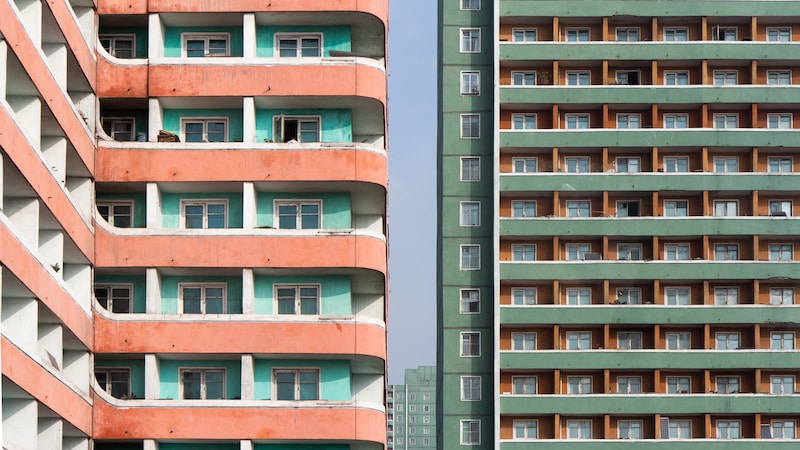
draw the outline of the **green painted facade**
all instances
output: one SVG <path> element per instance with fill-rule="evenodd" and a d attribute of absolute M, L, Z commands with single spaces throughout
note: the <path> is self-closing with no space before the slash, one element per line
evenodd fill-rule
<path fill-rule="evenodd" d="M 256 359 L 253 364 L 255 381 L 254 390 L 256 400 L 271 400 L 274 394 L 272 370 L 288 368 L 296 369 L 305 368 L 319 368 L 319 400 L 338 401 L 349 401 L 353 400 L 351 382 L 351 370 L 349 361 L 325 360 L 278 360 Z"/>
<path fill-rule="evenodd" d="M 159 374 L 160 378 L 159 393 L 159 399 L 180 399 L 180 392 L 179 388 L 180 380 L 180 370 L 186 368 L 221 369 L 225 369 L 225 399 L 237 399 L 241 398 L 241 362 L 239 359 L 233 360 L 170 360 L 162 359 L 159 363 Z"/>
<path fill-rule="evenodd" d="M 387 433 L 387 442 L 394 450 L 423 450 L 436 448 L 437 442 L 436 438 L 439 428 L 436 421 L 437 387 L 436 366 L 420 366 L 415 369 L 405 369 L 403 384 L 392 385 L 388 386 L 387 401 L 387 413 L 390 417 Z"/>
<path fill-rule="evenodd" d="M 320 309 L 321 315 L 337 315 L 348 316 L 353 314 L 351 282 L 350 278 L 345 276 L 294 276 L 290 277 L 284 276 L 276 276 L 256 275 L 254 280 L 255 300 L 255 314 L 275 314 L 275 291 L 277 285 L 320 285 Z"/>
<path fill-rule="evenodd" d="M 181 200 L 227 200 L 227 228 L 242 228 L 243 224 L 243 199 L 241 193 L 161 193 L 162 221 L 163 228 L 182 228 L 181 221 Z"/>
<path fill-rule="evenodd" d="M 178 314 L 182 312 L 179 308 L 181 294 L 180 289 L 180 284 L 193 284 L 206 283 L 223 284 L 225 288 L 227 304 L 226 307 L 226 314 L 242 314 L 242 277 L 204 276 L 163 276 L 161 280 L 161 312 L 165 314 Z"/>
<path fill-rule="evenodd" d="M 181 124 L 181 119 L 201 117 L 202 118 L 222 118 L 227 119 L 227 142 L 243 142 L 243 111 L 240 109 L 165 109 L 163 112 L 163 118 L 162 125 L 163 129 L 177 135 L 182 135 Z"/>
<path fill-rule="evenodd" d="M 241 26 L 237 27 L 211 26 L 205 26 L 201 27 L 166 27 L 164 34 L 164 56 L 174 58 L 181 57 L 181 53 L 183 34 L 186 33 L 211 35 L 220 34 L 229 35 L 229 56 L 236 57 L 241 57 L 243 54 L 243 30 Z"/>
<path fill-rule="evenodd" d="M 282 115 L 289 116 L 295 116 L 318 117 L 320 122 L 320 142 L 334 142 L 339 143 L 348 142 L 352 142 L 353 138 L 352 133 L 352 115 L 350 110 L 326 109 L 293 109 L 271 110 L 260 109 L 256 111 L 256 142 L 269 142 L 273 140 L 274 125 L 274 121 Z"/>
<path fill-rule="evenodd" d="M 275 200 L 320 200 L 322 204 L 322 228 L 329 229 L 351 229 L 351 201 L 350 194 L 345 192 L 338 193 L 334 192 L 318 193 L 292 193 L 258 192 L 257 197 L 257 227 L 274 227 L 275 219 Z"/>

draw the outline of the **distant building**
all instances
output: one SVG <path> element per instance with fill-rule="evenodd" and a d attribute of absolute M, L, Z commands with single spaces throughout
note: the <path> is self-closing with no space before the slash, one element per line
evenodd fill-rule
<path fill-rule="evenodd" d="M 389 385 L 387 396 L 387 448 L 396 450 L 431 449 L 436 447 L 436 366 L 420 366 L 415 369 L 406 369 L 404 377 L 404 384 Z"/>

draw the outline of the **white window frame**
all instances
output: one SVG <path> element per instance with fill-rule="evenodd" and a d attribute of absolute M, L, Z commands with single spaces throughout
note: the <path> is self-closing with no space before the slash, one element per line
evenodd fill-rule
<path fill-rule="evenodd" d="M 468 358 L 479 357 L 482 355 L 481 336 L 481 332 L 477 331 L 470 331 L 468 332 L 460 332 L 460 338 L 459 342 L 460 346 L 460 357 L 464 358 Z M 478 353 L 473 353 L 473 347 L 476 347 Z M 469 345 L 469 351 L 465 352 L 466 345 Z M 477 344 L 471 341 L 473 339 L 477 339 Z"/>
<path fill-rule="evenodd" d="M 779 213 L 783 213 L 787 216 L 791 217 L 793 214 L 793 201 L 790 199 L 770 199 L 768 201 L 769 211 L 770 215 L 782 215 Z M 775 206 L 777 206 L 781 209 L 776 209 Z"/>
<path fill-rule="evenodd" d="M 293 141 L 299 143 L 313 143 L 322 141 L 322 117 L 319 115 L 289 115 L 281 114 L 273 116 L 272 125 L 272 130 L 273 142 L 281 144 L 290 143 Z M 316 140 L 312 139 L 307 141 L 302 138 L 302 134 L 309 131 L 302 128 L 303 124 L 314 124 L 316 127 Z M 287 139 L 286 132 L 286 121 L 296 122 L 295 129 L 295 137 Z"/>
<path fill-rule="evenodd" d="M 719 41 L 738 41 L 738 27 L 732 26 L 714 26 L 712 29 L 712 40 Z M 728 38 L 732 30 L 733 32 L 733 39 Z"/>
<path fill-rule="evenodd" d="M 715 431 L 717 439 L 738 439 L 742 438 L 741 420 L 723 419 L 717 419 L 715 423 Z M 731 435 L 732 431 L 735 435 Z M 721 436 L 724 432 L 725 436 Z"/>
<path fill-rule="evenodd" d="M 641 200 L 616 200 L 616 217 L 641 217 L 642 215 Z M 630 214 L 634 211 L 631 211 L 631 205 L 636 205 L 638 214 Z"/>
<path fill-rule="evenodd" d="M 221 198 L 219 199 L 180 199 L 180 228 L 185 229 L 228 229 L 228 218 L 229 208 L 228 199 Z M 203 226 L 200 228 L 187 228 L 186 223 L 186 206 L 197 206 L 203 206 Z M 220 204 L 224 205 L 224 226 L 221 228 L 208 228 L 208 220 L 209 216 L 208 209 L 208 205 L 218 205 Z"/>
<path fill-rule="evenodd" d="M 782 70 L 766 70 L 767 85 L 791 85 L 793 80 L 792 79 L 792 70 L 788 69 Z M 788 78 L 785 76 L 788 75 Z"/>
<path fill-rule="evenodd" d="M 538 341 L 537 332 L 511 332 L 511 351 L 533 351 L 537 350 Z M 521 348 L 517 348 L 517 344 L 521 344 Z M 531 346 L 533 348 L 525 348 Z"/>
<path fill-rule="evenodd" d="M 592 252 L 592 247 L 591 243 L 565 243 L 565 261 L 584 261 L 587 254 Z"/>
<path fill-rule="evenodd" d="M 619 439 L 631 440 L 635 440 L 642 439 L 643 421 L 639 420 L 619 420 L 617 423 L 617 427 L 618 435 Z M 637 436 L 631 437 L 632 434 L 638 434 Z"/>
<path fill-rule="evenodd" d="M 643 260 L 643 248 L 642 244 L 636 243 L 617 243 L 617 260 L 634 261 Z M 631 249 L 637 249 L 638 254 L 638 258 L 631 258 Z M 627 255 L 627 257 L 622 258 L 623 253 Z"/>
<path fill-rule="evenodd" d="M 188 282 L 184 283 L 178 283 L 178 313 L 181 314 L 195 315 L 218 314 L 227 314 L 227 304 L 228 300 L 227 293 L 227 283 L 213 282 Z M 184 288 L 201 288 L 201 297 L 200 299 L 201 313 L 188 313 L 184 312 Z M 206 289 L 212 289 L 222 288 L 222 313 L 206 313 L 206 302 L 207 298 Z"/>
<path fill-rule="evenodd" d="M 187 400 L 223 400 L 227 398 L 227 369 L 224 367 L 179 367 L 179 378 L 178 382 L 179 386 L 179 398 Z M 201 387 L 201 399 L 186 399 L 185 396 L 183 376 L 185 372 L 201 372 L 201 377 L 200 381 Z M 206 377 L 209 372 L 222 372 L 222 399 L 207 399 L 207 384 Z"/>
<path fill-rule="evenodd" d="M 794 261 L 794 247 L 792 243 L 770 243 L 768 249 L 768 257 L 769 261 Z M 784 254 L 787 249 L 789 252 L 789 259 L 784 258 Z"/>
<path fill-rule="evenodd" d="M 565 42 L 591 42 L 591 28 L 587 27 L 566 27 L 564 32 Z M 570 39 L 571 35 L 574 35 L 575 39 Z M 586 39 L 582 39 L 585 32 Z"/>
<path fill-rule="evenodd" d="M 461 0 L 460 5 L 460 9 L 463 11 L 473 11 L 480 10 L 481 8 L 481 0 Z M 473 6 L 476 5 L 478 6 Z"/>
<path fill-rule="evenodd" d="M 797 439 L 797 429 L 796 420 L 792 419 L 773 419 L 770 421 L 770 425 L 771 435 L 772 439 Z M 791 435 L 787 436 L 786 430 L 791 430 Z"/>
<path fill-rule="evenodd" d="M 273 229 L 296 230 L 316 230 L 324 228 L 324 216 L 323 203 L 322 199 L 316 199 L 312 198 L 306 199 L 285 199 L 273 199 Z M 295 216 L 295 228 L 281 228 L 280 223 L 280 206 L 294 206 L 298 209 Z M 316 205 L 318 209 L 317 219 L 318 221 L 318 228 L 303 228 L 302 224 L 303 218 L 302 207 L 309 205 Z"/>
<path fill-rule="evenodd" d="M 512 261 L 517 262 L 529 262 L 536 261 L 537 255 L 537 248 L 536 244 L 512 244 L 511 249 Z M 519 254 L 522 259 L 517 259 L 517 254 Z"/>
<path fill-rule="evenodd" d="M 588 330 L 579 331 L 567 331 L 565 335 L 566 339 L 566 350 L 576 351 L 585 350 L 592 350 L 592 332 Z M 570 338 L 574 336 L 575 337 L 574 342 L 578 343 L 577 344 L 577 348 L 569 348 Z M 585 339 L 588 334 L 588 343 Z"/>
<path fill-rule="evenodd" d="M 481 420 L 469 419 L 462 419 L 459 424 L 460 426 L 459 432 L 460 436 L 460 445 L 481 445 Z"/>
<path fill-rule="evenodd" d="M 688 27 L 665 27 L 663 30 L 663 41 L 668 42 L 687 42 L 689 39 L 689 32 Z M 680 37 L 681 32 L 685 33 L 685 39 L 675 39 L 675 37 Z M 670 40 L 667 36 L 672 33 L 672 37 Z"/>
<path fill-rule="evenodd" d="M 461 227 L 479 227 L 481 224 L 481 201 L 462 201 L 459 205 L 459 219 Z M 475 211 L 471 210 L 474 206 Z M 473 214 L 475 219 L 473 222 Z"/>
<path fill-rule="evenodd" d="M 511 163 L 512 161 L 512 173 L 534 173 L 538 172 L 538 158 L 534 157 L 513 157 Z M 524 171 L 517 171 L 519 164 Z"/>
<path fill-rule="evenodd" d="M 204 40 L 204 57 L 227 56 L 230 56 L 231 44 L 231 38 L 230 33 L 224 32 L 214 32 L 210 33 L 198 32 L 185 32 L 181 34 L 181 58 L 188 58 L 188 50 L 187 45 L 189 40 Z M 225 54 L 213 54 L 209 52 L 210 48 L 209 42 L 212 40 L 225 40 L 226 45 Z"/>
<path fill-rule="evenodd" d="M 565 125 L 565 129 L 574 130 L 591 129 L 591 117 L 590 113 L 567 113 L 564 115 Z M 570 127 L 570 119 L 575 119 L 575 127 Z M 584 118 L 586 127 L 581 126 L 584 122 Z"/>
<path fill-rule="evenodd" d="M 460 247 L 460 257 L 459 255 L 460 270 L 480 270 L 481 266 L 480 261 L 481 257 L 481 253 L 480 244 L 461 244 Z M 470 262 L 473 258 L 473 255 L 465 255 L 465 251 L 469 250 L 472 249 L 477 249 L 477 253 L 474 257 L 476 264 L 474 265 L 470 264 L 469 266 L 465 265 L 465 256 L 469 256 Z"/>
<path fill-rule="evenodd" d="M 511 113 L 511 123 L 513 131 L 521 131 L 528 132 L 537 130 L 537 113 Z M 518 127 L 519 124 L 522 127 Z"/>
<path fill-rule="evenodd" d="M 566 217 L 573 218 L 590 218 L 592 215 L 591 204 L 591 200 L 567 200 L 565 204 L 566 209 L 567 213 Z M 577 208 L 572 208 L 579 214 L 572 216 L 569 215 L 570 208 L 571 204 L 577 206 Z M 580 212 L 584 211 L 583 205 L 586 204 L 585 210 L 587 214 L 582 216 Z"/>
<path fill-rule="evenodd" d="M 460 71 L 460 95 L 476 96 L 480 94 L 480 71 Z"/>
<path fill-rule="evenodd" d="M 481 28 L 461 28 L 459 33 L 460 53 L 481 53 Z M 474 32 L 478 33 L 475 36 L 471 35 Z M 470 33 L 469 37 L 467 33 Z"/>
<path fill-rule="evenodd" d="M 510 77 L 512 86 L 525 87 L 537 86 L 537 71 L 511 71 Z M 533 83 L 529 83 L 530 80 Z M 520 81 L 519 83 L 516 81 Z"/>
<path fill-rule="evenodd" d="M 738 70 L 713 70 L 712 74 L 713 84 L 715 86 L 731 86 L 739 84 L 738 79 Z"/>
<path fill-rule="evenodd" d="M 113 57 L 121 59 L 136 59 L 136 34 L 127 34 L 123 33 L 117 34 L 111 34 L 99 34 L 97 38 L 101 41 L 101 47 L 103 48 Z M 116 51 L 117 41 L 131 41 L 131 57 L 129 58 L 117 56 Z M 105 47 L 102 43 L 103 40 L 109 40 L 109 48 L 105 49 Z"/>
<path fill-rule="evenodd" d="M 617 295 L 616 302 L 619 304 L 642 304 L 642 292 L 641 288 L 627 287 L 617 288 Z"/>
<path fill-rule="evenodd" d="M 767 42 L 773 42 L 784 43 L 792 41 L 792 27 L 766 27 L 766 38 Z M 788 39 L 784 40 L 782 34 L 788 31 Z M 777 39 L 772 39 L 771 33 L 777 33 Z"/>
<path fill-rule="evenodd" d="M 480 301 L 480 289 L 476 288 L 463 288 L 459 290 L 459 308 L 460 314 L 481 314 Z"/>
<path fill-rule="evenodd" d="M 567 86 L 587 86 L 591 85 L 591 71 L 583 70 L 567 70 L 565 74 L 565 80 Z M 571 77 L 574 77 L 574 81 L 577 83 L 571 83 Z M 586 83 L 581 83 L 585 79 Z"/>
<path fill-rule="evenodd" d="M 713 113 L 713 129 L 735 129 L 739 128 L 739 113 Z M 725 126 L 717 126 L 720 124 Z M 722 120 L 720 123 L 720 118 Z"/>
<path fill-rule="evenodd" d="M 795 375 L 770 375 L 770 394 L 775 395 L 792 395 L 797 392 L 796 381 Z M 787 384 L 791 386 L 791 392 L 785 392 L 784 388 L 788 385 Z M 775 387 L 780 385 L 780 392 L 776 392 Z"/>
<path fill-rule="evenodd" d="M 687 70 L 665 70 L 663 76 L 663 84 L 666 86 L 683 86 L 691 84 L 690 72 Z M 674 78 L 674 82 L 670 83 L 670 78 Z M 680 82 L 685 78 L 685 83 Z"/>
<path fill-rule="evenodd" d="M 619 85 L 632 86 L 637 86 L 642 84 L 642 80 L 641 71 L 638 69 L 622 69 L 618 70 L 615 70 L 615 83 Z M 630 73 L 636 74 L 636 83 L 631 83 Z"/>
<path fill-rule="evenodd" d="M 573 288 L 565 288 L 565 304 L 570 305 L 592 305 L 592 289 L 588 287 L 575 287 Z M 575 302 L 572 301 L 573 298 Z"/>
<path fill-rule="evenodd" d="M 615 42 L 639 42 L 641 39 L 641 31 L 640 27 L 615 27 Z M 620 40 L 620 33 L 624 33 L 625 39 Z M 636 39 L 631 39 L 632 36 Z"/>
<path fill-rule="evenodd" d="M 460 159 L 460 181 L 465 182 L 479 182 L 481 178 L 480 175 L 481 165 L 481 161 L 479 156 L 475 157 L 471 156 L 461 156 Z M 470 166 L 472 162 L 476 162 L 475 167 Z M 465 163 L 471 163 L 466 165 Z"/>
<path fill-rule="evenodd" d="M 741 332 L 716 332 L 714 337 L 715 345 L 715 350 L 738 350 L 741 346 Z"/>
<path fill-rule="evenodd" d="M 642 128 L 642 115 L 638 113 L 618 113 L 616 116 L 616 129 L 638 129 Z"/>
<path fill-rule="evenodd" d="M 105 289 L 108 293 L 105 309 L 109 312 L 117 314 L 128 314 L 133 313 L 134 303 L 134 285 L 131 283 L 98 283 L 93 286 L 93 294 L 97 303 L 102 306 L 96 296 L 97 289 Z M 119 300 L 123 300 L 121 297 L 114 297 L 114 289 L 128 289 L 128 297 L 124 300 L 127 301 L 128 311 L 127 313 L 123 312 L 114 312 L 114 304 L 115 298 Z"/>
<path fill-rule="evenodd" d="M 617 333 L 617 349 L 626 350 L 639 350 L 643 349 L 643 332 L 619 331 Z"/>
<path fill-rule="evenodd" d="M 682 199 L 671 199 L 663 201 L 663 217 L 689 217 L 689 201 Z M 672 208 L 674 214 L 668 214 L 668 205 Z M 685 210 L 686 214 L 680 214 L 681 210 Z"/>
<path fill-rule="evenodd" d="M 796 336 L 794 332 L 790 331 L 775 331 L 770 333 L 770 350 L 792 350 L 796 349 Z M 773 346 L 774 340 L 776 336 L 780 336 L 780 340 L 781 348 L 774 348 Z M 790 342 L 791 346 L 788 348 L 784 347 L 786 342 Z M 790 339 L 787 341 L 787 337 Z"/>
<path fill-rule="evenodd" d="M 793 156 L 768 156 L 768 173 L 793 173 Z M 777 169 L 779 170 L 774 171 L 772 170 L 773 166 L 772 162 L 777 162 Z M 788 161 L 789 171 L 784 171 L 784 164 Z"/>
<path fill-rule="evenodd" d="M 664 243 L 664 261 L 686 261 L 691 259 L 691 247 L 689 243 L 681 243 L 678 242 L 674 243 Z M 686 256 L 685 258 L 681 257 L 685 254 Z"/>
<path fill-rule="evenodd" d="M 689 124 L 689 117 L 687 113 L 665 113 L 663 116 L 663 129 L 687 129 Z"/>
<path fill-rule="evenodd" d="M 735 305 L 739 304 L 740 298 L 740 292 L 739 287 L 735 286 L 715 286 L 713 294 L 714 298 L 714 305 Z"/>
<path fill-rule="evenodd" d="M 460 114 L 460 139 L 480 139 L 481 132 L 480 119 L 480 113 L 466 113 L 464 114 Z M 473 120 L 476 120 L 476 124 L 473 130 Z M 469 130 L 469 133 L 465 133 L 466 130 Z M 475 131 L 475 135 L 473 135 L 473 131 Z M 465 128 L 466 125 L 470 128 Z"/>
<path fill-rule="evenodd" d="M 724 375 L 720 376 L 716 376 L 715 380 L 716 394 L 735 394 L 741 392 L 742 385 L 740 376 L 728 375 Z"/>
<path fill-rule="evenodd" d="M 103 217 L 98 209 L 98 212 L 107 222 L 111 226 L 117 227 L 115 218 L 119 216 L 123 218 L 124 214 L 118 214 L 114 211 L 116 207 L 126 207 L 130 208 L 130 213 L 129 218 L 130 226 L 126 228 L 132 228 L 134 224 L 134 201 L 130 200 L 96 200 L 95 204 L 96 208 L 104 207 L 108 209 L 108 218 Z"/>
<path fill-rule="evenodd" d="M 664 288 L 664 304 L 667 305 L 672 306 L 691 305 L 691 288 L 687 286 L 670 286 Z M 676 303 L 669 303 L 670 297 L 674 297 Z M 683 299 L 683 295 L 684 291 L 686 293 L 686 297 L 685 303 L 682 303 Z"/>
<path fill-rule="evenodd" d="M 688 419 L 668 419 L 668 425 L 669 433 L 666 439 L 692 439 L 692 421 Z M 673 437 L 673 429 L 677 433 Z M 686 432 L 686 436 L 682 435 Z"/>
<path fill-rule="evenodd" d="M 692 393 L 692 386 L 691 388 L 692 381 L 690 376 L 666 376 L 667 394 L 688 394 Z M 674 386 L 674 392 L 670 392 L 671 386 Z"/>
<path fill-rule="evenodd" d="M 229 142 L 229 133 L 230 131 L 227 117 L 182 117 L 180 120 L 180 138 L 182 142 L 188 142 L 187 137 L 186 126 L 191 123 L 192 124 L 200 123 L 203 127 L 202 136 L 203 138 L 202 143 L 212 142 L 216 143 L 221 142 Z M 224 126 L 224 140 L 220 141 L 209 141 L 208 138 L 209 133 L 208 129 L 209 123 L 222 123 Z M 200 142 L 192 141 L 192 143 L 198 143 Z"/>
<path fill-rule="evenodd" d="M 519 376 L 512 376 L 512 395 L 534 395 L 538 394 L 538 376 L 533 376 L 521 375 Z M 533 385 L 533 392 L 527 392 L 527 387 Z M 518 385 L 522 387 L 522 392 L 518 392 L 517 387 Z M 517 379 L 521 381 L 521 383 L 516 383 Z"/>
<path fill-rule="evenodd" d="M 321 284 L 309 283 L 311 284 L 288 284 L 281 283 L 273 285 L 273 297 L 274 301 L 273 306 L 275 315 L 290 316 L 317 316 L 321 315 L 321 310 L 322 288 Z M 295 289 L 295 306 L 294 313 L 287 313 L 281 314 L 279 311 L 279 297 L 278 293 L 280 289 Z M 303 314 L 301 307 L 302 300 L 301 289 L 305 288 L 311 288 L 316 289 L 316 314 Z"/>
<path fill-rule="evenodd" d="M 570 419 L 565 422 L 567 427 L 566 431 L 567 435 L 565 439 L 586 440 L 592 439 L 592 421 L 585 419 Z M 573 429 L 577 429 L 577 435 L 571 435 Z M 573 423 L 577 427 L 572 427 Z M 588 428 L 585 426 L 588 422 Z M 584 435 L 584 434 L 588 432 L 588 435 Z"/>
<path fill-rule="evenodd" d="M 481 376 L 461 376 L 460 379 L 460 401 L 481 401 L 482 397 L 482 381 Z M 474 382 L 477 382 L 477 399 L 473 396 L 475 389 Z"/>
<path fill-rule="evenodd" d="M 299 32 L 297 33 L 275 33 L 273 45 L 274 45 L 274 57 L 283 58 L 320 58 L 324 56 L 324 35 L 321 33 L 307 33 Z M 316 38 L 318 42 L 319 55 L 311 56 L 306 56 L 302 55 L 302 39 Z M 296 54 L 293 56 L 282 56 L 280 43 L 284 40 L 295 40 L 297 45 L 296 50 Z"/>
<path fill-rule="evenodd" d="M 665 156 L 663 160 L 664 162 L 664 169 L 665 173 L 688 173 L 690 170 L 690 159 L 688 156 L 684 156 Z M 686 170 L 677 170 L 681 168 L 681 167 L 683 161 L 685 161 Z M 674 166 L 672 167 L 676 170 L 670 170 L 670 166 Z"/>
<path fill-rule="evenodd" d="M 793 128 L 793 113 L 767 113 L 767 129 L 780 129 L 784 130 Z"/>
<path fill-rule="evenodd" d="M 691 332 L 682 331 L 678 332 L 666 332 L 665 335 L 666 350 L 691 350 Z"/>
<path fill-rule="evenodd" d="M 735 217 L 739 215 L 739 201 L 736 199 L 715 199 L 712 206 L 713 208 L 713 217 Z"/>
<path fill-rule="evenodd" d="M 113 388 L 114 384 L 112 378 L 114 373 L 123 373 L 127 376 L 126 387 L 126 391 L 120 399 L 127 399 L 131 398 L 131 370 L 129 367 L 113 366 L 96 366 L 94 368 L 95 380 L 98 374 L 102 373 L 105 375 L 106 385 L 104 388 L 97 379 L 98 386 L 105 391 L 108 395 L 113 397 Z"/>
<path fill-rule="evenodd" d="M 713 161 L 714 173 L 739 173 L 739 158 L 736 156 L 714 156 Z"/>
<path fill-rule="evenodd" d="M 591 173 L 591 156 L 568 156 L 564 158 L 564 167 L 566 173 Z"/>
<path fill-rule="evenodd" d="M 641 159 L 640 157 L 635 157 L 626 156 L 622 157 L 615 157 L 615 171 L 618 173 L 640 173 L 642 168 Z M 622 170 L 621 166 L 624 166 L 625 170 Z M 631 163 L 635 161 L 635 164 L 631 164 Z M 636 170 L 631 170 L 632 167 Z"/>
<path fill-rule="evenodd" d="M 538 288 L 534 287 L 516 287 L 511 289 L 511 304 L 519 306 L 521 305 L 525 306 L 530 305 L 534 305 L 538 303 Z M 522 300 L 522 303 L 517 303 L 518 299 Z M 520 294 L 519 296 L 516 294 Z"/>
<path fill-rule="evenodd" d="M 101 117 L 101 125 L 103 129 L 112 140 L 122 142 L 131 142 L 136 140 L 136 122 L 134 117 L 124 116 L 116 116 L 112 117 Z M 130 128 L 129 136 L 130 134 L 130 139 L 125 140 L 116 138 L 116 134 L 124 134 L 126 131 L 119 131 L 115 130 L 116 125 L 121 125 L 122 123 Z M 107 133 L 104 129 L 108 128 Z M 105 127 L 107 123 L 109 127 Z"/>
<path fill-rule="evenodd" d="M 537 200 L 511 200 L 511 218 L 530 218 L 537 217 Z M 516 215 L 519 210 L 521 213 L 520 215 Z M 532 215 L 528 214 L 532 211 Z"/>
<path fill-rule="evenodd" d="M 513 440 L 534 440 L 538 439 L 538 420 L 534 419 L 515 419 L 512 424 L 513 430 Z M 519 431 L 523 432 L 521 436 L 518 433 Z"/>
<path fill-rule="evenodd" d="M 616 388 L 618 394 L 638 394 L 642 393 L 642 376 L 618 376 L 616 380 Z M 637 383 L 630 383 L 636 379 Z M 630 389 L 638 387 L 638 390 L 634 389 L 635 390 Z"/>
<path fill-rule="evenodd" d="M 292 401 L 296 402 L 317 401 L 322 399 L 322 391 L 321 370 L 317 367 L 276 367 L 272 369 L 271 378 L 271 398 L 276 401 Z M 278 384 L 277 377 L 279 373 L 290 373 L 294 374 L 294 398 L 290 400 L 278 400 Z M 300 377 L 301 373 L 316 373 L 316 398 L 312 399 L 300 399 L 300 390 L 301 386 Z"/>
<path fill-rule="evenodd" d="M 512 30 L 512 42 L 525 43 L 532 42 L 536 42 L 538 39 L 538 28 L 522 27 L 513 27 Z M 523 40 L 518 40 L 516 39 L 518 31 L 519 32 L 523 33 Z M 530 33 L 532 33 L 533 38 L 532 40 L 528 39 Z"/>
<path fill-rule="evenodd" d="M 720 242 L 714 244 L 714 261 L 735 261 L 739 260 L 739 243 L 728 243 Z"/>

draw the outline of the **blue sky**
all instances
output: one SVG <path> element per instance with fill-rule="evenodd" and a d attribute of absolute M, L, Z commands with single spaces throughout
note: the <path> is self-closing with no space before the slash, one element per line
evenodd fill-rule
<path fill-rule="evenodd" d="M 436 128 L 436 100 L 437 2 L 433 0 L 395 0 L 390 2 L 389 63 L 389 226 L 390 244 L 389 345 L 389 384 L 402 384 L 404 369 L 422 365 L 434 365 L 436 352 Z"/>

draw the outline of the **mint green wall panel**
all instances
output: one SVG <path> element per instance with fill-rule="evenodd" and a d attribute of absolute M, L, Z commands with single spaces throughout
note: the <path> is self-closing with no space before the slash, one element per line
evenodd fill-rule
<path fill-rule="evenodd" d="M 272 371 L 276 368 L 320 368 L 320 400 L 345 401 L 352 400 L 350 368 L 350 361 L 304 360 L 275 360 L 255 359 L 254 364 L 255 390 L 255 400 L 272 399 Z"/>
<path fill-rule="evenodd" d="M 239 450 L 240 446 L 239 443 L 211 444 L 205 443 L 201 444 L 195 443 L 188 444 L 168 443 L 160 443 L 158 445 L 158 450 Z"/>
<path fill-rule="evenodd" d="M 131 393 L 140 399 L 145 399 L 145 373 L 144 360 L 124 359 L 114 359 L 108 360 L 102 359 L 95 357 L 95 367 L 130 368 L 131 384 Z"/>
<path fill-rule="evenodd" d="M 133 284 L 133 313 L 146 313 L 146 280 L 145 276 L 141 275 L 95 275 L 95 284 L 107 284 L 114 283 Z"/>
<path fill-rule="evenodd" d="M 273 136 L 273 128 L 274 118 L 283 114 L 287 116 L 320 116 L 321 124 L 321 131 L 320 138 L 321 142 L 352 142 L 352 114 L 350 110 L 346 109 L 299 109 L 267 110 L 261 109 L 256 111 L 256 142 L 268 142 L 272 140 Z"/>
<path fill-rule="evenodd" d="M 146 195 L 143 193 L 127 193 L 123 194 L 103 193 L 98 193 L 95 198 L 99 200 L 133 201 L 133 227 L 138 228 L 142 228 L 146 227 Z"/>
<path fill-rule="evenodd" d="M 242 27 L 233 27 L 206 26 L 202 27 L 166 27 L 164 37 L 164 57 L 181 57 L 182 33 L 196 33 L 213 34 L 230 33 L 229 50 L 229 55 L 235 57 L 241 57 L 243 53 L 243 32 Z"/>
<path fill-rule="evenodd" d="M 352 315 L 352 302 L 351 281 L 350 277 L 342 276 L 297 276 L 293 277 L 279 276 L 264 276 L 256 275 L 255 280 L 255 314 L 274 314 L 274 284 L 320 284 L 321 288 L 320 294 L 321 315 Z"/>
<path fill-rule="evenodd" d="M 350 194 L 346 192 L 336 193 L 289 193 L 257 192 L 257 227 L 274 227 L 274 200 L 292 200 L 313 199 L 322 201 L 322 227 L 326 229 L 348 229 L 352 227 L 351 222 L 351 199 Z"/>
<path fill-rule="evenodd" d="M 226 199 L 228 202 L 228 228 L 242 228 L 243 224 L 243 201 L 241 193 L 162 193 L 161 197 L 162 207 L 162 227 L 167 228 L 181 228 L 180 218 L 181 212 L 181 200 L 196 199 Z"/>
<path fill-rule="evenodd" d="M 230 142 L 243 142 L 243 111 L 240 109 L 165 109 L 163 112 L 163 118 L 162 129 L 173 133 L 177 135 L 181 135 L 181 118 L 204 117 L 214 118 L 221 117 L 227 118 L 228 122 L 228 136 L 227 140 Z"/>
<path fill-rule="evenodd" d="M 236 399 L 241 397 L 241 360 L 162 360 L 159 361 L 160 387 L 159 398 L 163 398 L 179 399 L 179 389 L 180 369 L 185 368 L 222 368 L 226 369 L 226 399 Z"/>
<path fill-rule="evenodd" d="M 110 34 L 125 34 L 129 35 L 131 34 L 135 35 L 135 58 L 147 58 L 148 46 L 148 33 L 147 28 L 139 27 L 99 27 L 99 35 Z"/>
<path fill-rule="evenodd" d="M 227 295 L 227 314 L 242 314 L 242 277 L 202 276 L 163 276 L 161 286 L 161 312 L 165 314 L 178 314 L 179 283 L 225 283 Z"/>
<path fill-rule="evenodd" d="M 254 444 L 253 449 L 256 450 L 349 450 L 350 446 L 347 444 Z"/>
<path fill-rule="evenodd" d="M 323 37 L 323 56 L 330 56 L 330 51 L 334 50 L 347 52 L 351 51 L 351 34 L 349 26 L 322 26 L 318 27 L 310 26 L 259 26 L 256 30 L 256 56 L 261 57 L 274 57 L 276 53 L 275 48 L 275 33 L 322 33 Z"/>
<path fill-rule="evenodd" d="M 95 440 L 93 446 L 94 450 L 143 450 L 143 445 L 141 442 L 137 443 L 119 443 L 121 442 L 106 443 Z"/>

